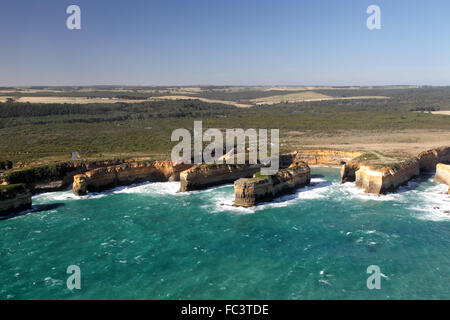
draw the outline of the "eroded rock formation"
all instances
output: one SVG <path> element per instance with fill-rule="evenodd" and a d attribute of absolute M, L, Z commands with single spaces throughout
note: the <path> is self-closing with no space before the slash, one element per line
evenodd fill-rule
<path fill-rule="evenodd" d="M 437 182 L 448 185 L 449 187 L 448 194 L 450 194 L 450 165 L 439 163 L 436 167 L 436 174 L 434 180 Z"/>
<path fill-rule="evenodd" d="M 341 168 L 341 183 L 350 182 L 354 182 L 356 179 L 356 171 L 360 170 L 361 163 L 357 162 L 349 161 L 351 162 L 345 163 L 343 164 Z"/>
<path fill-rule="evenodd" d="M 18 212 L 26 210 L 31 209 L 32 204 L 31 193 L 24 185 L 21 184 L 17 185 L 9 185 L 0 187 L 0 216 L 4 216 L 12 214 Z"/>
<path fill-rule="evenodd" d="M 157 181 L 161 182 L 168 181 L 175 181 L 179 180 L 180 172 L 191 167 L 191 164 L 181 164 L 175 165 L 170 161 L 140 161 L 138 162 L 131 162 L 125 163 L 115 166 L 110 166 L 91 170 L 73 177 L 73 193 L 77 195 L 83 195 L 89 192 L 96 192 L 119 186 L 150 181 Z"/>
<path fill-rule="evenodd" d="M 83 173 L 90 170 L 123 164 L 142 161 L 148 161 L 148 158 L 132 158 L 130 159 L 117 159 L 109 160 L 87 161 L 71 161 L 54 164 L 41 165 L 34 167 L 25 168 L 8 172 L 5 178 L 1 179 L 1 180 L 11 184 L 15 184 L 24 183 L 33 194 L 64 190 L 72 184 L 73 180 L 73 176 Z"/>
<path fill-rule="evenodd" d="M 395 191 L 400 186 L 406 183 L 413 178 L 418 176 L 420 173 L 419 160 L 416 158 L 405 160 L 390 164 L 362 164 L 356 174 L 356 187 L 363 188 L 366 193 L 383 194 Z"/>
<path fill-rule="evenodd" d="M 250 177 L 255 173 L 261 169 L 261 165 L 257 164 L 250 165 L 250 164 L 237 165 L 217 164 L 207 165 L 209 164 L 200 164 L 202 165 L 197 165 L 185 171 L 180 174 L 180 192 L 184 192 L 189 191 L 205 189 L 205 188 L 222 184 L 231 183 L 238 179 L 245 177 Z"/>
<path fill-rule="evenodd" d="M 450 164 L 450 147 L 442 147 L 422 152 L 418 156 L 420 163 L 420 170 L 424 172 L 434 172 L 438 163 Z"/>
<path fill-rule="evenodd" d="M 235 199 L 234 206 L 250 207 L 264 201 L 269 201 L 276 197 L 286 193 L 292 192 L 301 187 L 310 184 L 310 167 L 304 162 L 297 162 L 288 167 L 289 168 L 279 170 L 277 174 L 269 176 L 261 176 L 260 174 L 256 174 L 251 178 L 242 178 L 234 182 Z"/>

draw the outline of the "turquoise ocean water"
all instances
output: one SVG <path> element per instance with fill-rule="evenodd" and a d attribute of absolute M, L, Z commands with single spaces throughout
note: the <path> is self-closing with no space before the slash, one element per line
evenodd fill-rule
<path fill-rule="evenodd" d="M 339 184 L 339 171 L 335 168 L 313 168 L 312 186 L 298 190 L 296 194 L 284 196 L 271 203 L 248 209 L 232 207 L 233 187 L 229 185 L 191 193 L 177 194 L 178 183 L 148 183 L 77 198 L 68 191 L 38 195 L 33 198 L 34 212 L 0 222 L 0 299 L 450 299 L 450 216 L 445 211 L 450 210 L 450 198 L 444 194 L 447 187 L 433 183 L 430 177 L 414 180 L 394 194 L 379 197 L 365 194 L 355 188 L 353 183 Z M 81 270 L 81 290 L 71 290 L 66 287 L 68 265 L 78 265 Z M 382 274 L 380 290 L 368 290 L 366 268 L 371 265 L 379 266 Z"/>

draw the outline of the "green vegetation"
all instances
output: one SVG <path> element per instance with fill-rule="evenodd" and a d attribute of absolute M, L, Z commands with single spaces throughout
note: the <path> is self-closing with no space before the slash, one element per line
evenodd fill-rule
<path fill-rule="evenodd" d="M 22 193 L 27 191 L 26 186 L 23 184 L 11 184 L 7 185 L 0 185 L 0 200 L 5 200 L 13 197 L 18 193 Z"/>
<path fill-rule="evenodd" d="M 397 162 L 389 162 L 379 163 L 374 165 L 374 169 L 379 169 L 388 168 L 393 170 L 396 171 L 400 169 L 405 165 L 409 164 L 418 160 L 417 159 L 417 158 L 408 157 L 410 158 L 405 158 L 400 160 Z"/>
<path fill-rule="evenodd" d="M 367 153 L 365 153 L 360 156 L 356 158 L 352 159 L 352 161 L 359 162 L 374 161 L 379 160 L 379 158 L 376 154 L 369 152 Z"/>
<path fill-rule="evenodd" d="M 7 160 L 5 161 L 0 161 L 0 170 L 7 170 L 12 169 L 13 165 L 12 161 Z"/>
<path fill-rule="evenodd" d="M 258 172 L 254 174 L 252 178 L 248 179 L 251 181 L 260 181 L 268 179 L 271 176 L 267 175 L 262 175 L 260 171 L 258 171 Z"/>
<path fill-rule="evenodd" d="M 427 112 L 438 111 L 441 109 L 438 107 L 417 107 L 411 110 L 412 111 L 416 111 Z"/>
<path fill-rule="evenodd" d="M 289 168 L 281 169 L 278 170 L 277 173 L 274 174 L 269 176 L 270 175 L 262 175 L 260 171 L 259 171 L 253 175 L 253 177 L 248 180 L 252 181 L 261 181 L 269 179 L 271 176 L 274 182 L 279 182 L 280 177 L 284 174 L 282 173 L 288 172 L 293 169 L 296 165 L 291 165 Z M 300 166 L 302 167 L 306 167 L 306 165 L 301 164 Z"/>
<path fill-rule="evenodd" d="M 43 181 L 53 179 L 56 177 L 61 177 L 64 175 L 66 166 L 63 164 L 52 164 L 50 165 L 40 166 L 14 171 L 8 173 L 8 177 L 9 183 L 13 184 L 22 183 L 29 185 L 39 181 Z"/>
<path fill-rule="evenodd" d="M 314 91 L 334 96 L 377 95 L 389 96 L 390 99 L 353 100 L 289 103 L 241 108 L 219 103 L 208 103 L 197 100 L 179 100 L 151 101 L 140 103 L 70 104 L 38 104 L 11 102 L 0 103 L 0 169 L 5 171 L 10 167 L 1 164 L 10 161 L 30 162 L 43 159 L 54 161 L 68 160 L 72 151 L 78 151 L 83 158 L 106 158 L 145 155 L 158 159 L 169 158 L 171 149 L 178 142 L 171 142 L 172 130 L 179 128 L 193 129 L 194 120 L 203 120 L 203 129 L 210 128 L 275 128 L 280 129 L 281 151 L 288 151 L 289 146 L 282 142 L 290 131 L 302 131 L 304 136 L 331 135 L 345 131 L 381 133 L 412 129 L 439 130 L 450 131 L 450 116 L 410 111 L 416 108 L 427 106 L 443 110 L 450 107 L 450 87 L 445 87 L 413 89 L 388 89 L 384 88 L 366 89 L 332 89 Z M 267 91 L 251 89 L 241 91 L 230 88 L 210 87 L 196 95 L 212 98 L 221 98 L 231 100 L 242 100 L 264 96 L 287 93 L 283 91 Z M 87 91 L 91 96 L 114 94 L 131 94 L 117 90 L 108 93 L 103 87 L 90 90 L 75 90 L 74 94 L 86 96 Z M 58 94 L 67 96 L 74 88 L 60 88 Z"/>

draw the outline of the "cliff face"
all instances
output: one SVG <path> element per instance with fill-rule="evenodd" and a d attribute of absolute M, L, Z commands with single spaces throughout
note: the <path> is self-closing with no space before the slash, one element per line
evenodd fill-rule
<path fill-rule="evenodd" d="M 353 162 L 351 161 L 348 163 L 346 163 L 342 165 L 341 170 L 341 183 L 350 182 L 354 182 L 356 179 L 356 173 L 360 168 L 361 164 L 357 162 Z"/>
<path fill-rule="evenodd" d="M 180 174 L 180 188 L 179 192 L 183 192 L 204 189 L 208 187 L 223 184 L 234 182 L 236 180 L 245 177 L 250 177 L 255 173 L 260 170 L 261 166 L 260 164 L 254 165 L 237 165 L 215 164 L 211 165 L 201 164 L 202 165 L 197 165 L 185 171 Z"/>
<path fill-rule="evenodd" d="M 441 147 L 434 149 L 430 150 L 420 153 L 418 156 L 420 163 L 420 170 L 426 172 L 432 172 L 436 170 L 436 165 L 439 163 L 450 164 L 450 147 Z"/>
<path fill-rule="evenodd" d="M 366 193 L 383 194 L 395 191 L 399 186 L 404 184 L 413 178 L 418 176 L 420 173 L 419 160 L 416 158 L 410 160 L 406 160 L 390 165 L 361 165 L 360 169 L 356 173 L 356 187 L 363 188 Z"/>
<path fill-rule="evenodd" d="M 436 174 L 434 180 L 437 182 L 448 185 L 449 187 L 448 194 L 450 194 L 450 165 L 439 163 L 436 167 Z"/>
<path fill-rule="evenodd" d="M 63 190 L 72 184 L 74 176 L 97 168 L 101 168 L 140 161 L 145 161 L 149 159 L 145 158 L 133 158 L 131 159 L 120 159 L 96 161 L 72 161 L 55 164 L 44 165 L 16 170 L 9 172 L 4 180 L 12 184 L 25 183 L 32 193 L 39 193 L 57 191 Z"/>
<path fill-rule="evenodd" d="M 0 216 L 5 216 L 14 213 L 26 210 L 31 209 L 32 204 L 31 193 L 26 189 L 24 185 L 10 185 L 6 186 L 2 186 L 0 189 Z"/>
<path fill-rule="evenodd" d="M 277 196 L 294 191 L 298 188 L 310 184 L 310 167 L 304 162 L 298 162 L 285 169 L 279 170 L 277 174 L 269 176 L 260 176 L 256 174 L 253 178 L 242 178 L 234 182 L 235 199 L 234 206 L 251 207 L 261 202 L 271 200 Z"/>
<path fill-rule="evenodd" d="M 89 192 L 96 192 L 119 186 L 127 185 L 149 181 L 175 181 L 179 180 L 180 172 L 187 169 L 192 166 L 184 164 L 175 165 L 170 161 L 142 161 L 140 162 L 130 162 L 115 166 L 110 166 L 102 168 L 98 168 L 73 177 L 73 193 L 77 195 L 83 195 Z"/>
<path fill-rule="evenodd" d="M 353 159 L 362 155 L 364 152 L 356 151 L 347 151 L 335 150 L 322 149 L 318 150 L 299 150 L 280 156 L 280 167 L 288 167 L 292 163 L 296 161 L 302 161 L 310 165 L 317 165 L 334 166 L 349 162 Z"/>

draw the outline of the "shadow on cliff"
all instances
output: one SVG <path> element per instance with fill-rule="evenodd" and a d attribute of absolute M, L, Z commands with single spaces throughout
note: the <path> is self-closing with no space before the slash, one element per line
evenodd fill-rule
<path fill-rule="evenodd" d="M 423 183 L 427 181 L 434 176 L 434 173 L 421 173 L 419 176 L 411 180 L 405 184 L 401 186 L 394 192 L 392 193 L 402 193 L 410 191 L 415 189 L 419 187 L 421 183 Z"/>
<path fill-rule="evenodd" d="M 55 203 L 53 204 L 33 205 L 31 209 L 12 214 L 5 216 L 0 217 L 0 220 L 6 220 L 26 215 L 33 213 L 36 213 L 45 211 L 54 210 L 58 208 L 62 207 L 65 205 L 62 203 Z"/>
<path fill-rule="evenodd" d="M 320 181 L 316 182 L 312 181 L 311 182 L 308 186 L 301 187 L 293 191 L 275 198 L 272 202 L 281 203 L 299 198 L 303 192 L 304 192 L 321 189 L 329 186 L 332 185 L 332 181 Z M 322 175 L 312 175 L 311 178 L 320 178 L 318 177 Z M 263 202 L 265 203 L 260 203 L 263 204 L 268 204 L 271 202 Z"/>

